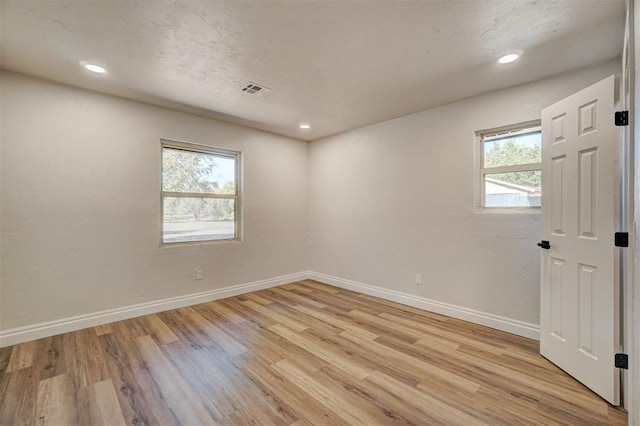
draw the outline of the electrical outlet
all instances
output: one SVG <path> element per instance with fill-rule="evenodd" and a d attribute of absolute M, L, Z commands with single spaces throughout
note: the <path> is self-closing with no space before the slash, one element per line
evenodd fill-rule
<path fill-rule="evenodd" d="M 422 274 L 416 274 L 415 279 L 415 281 L 416 285 L 422 285 L 423 283 Z"/>
<path fill-rule="evenodd" d="M 201 269 L 197 269 L 196 272 L 196 280 L 203 280 L 203 270 Z"/>

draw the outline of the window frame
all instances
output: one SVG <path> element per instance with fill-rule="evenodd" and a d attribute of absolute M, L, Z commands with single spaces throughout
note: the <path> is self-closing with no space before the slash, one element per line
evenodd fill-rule
<path fill-rule="evenodd" d="M 542 162 L 527 164 L 520 164 L 511 166 L 491 167 L 488 168 L 484 167 L 484 145 L 487 138 L 493 138 L 490 140 L 497 140 L 496 136 L 503 136 L 504 138 L 538 132 L 542 133 L 541 120 L 533 120 L 526 122 L 483 130 L 475 132 L 474 142 L 477 160 L 476 163 L 477 176 L 476 193 L 476 210 L 480 213 L 518 213 L 539 214 L 541 211 L 541 207 L 528 206 L 516 207 L 487 207 L 485 193 L 485 176 L 493 174 L 542 170 Z"/>
<path fill-rule="evenodd" d="M 185 142 L 166 139 L 161 139 L 160 148 L 160 246 L 171 247 L 186 245 L 195 245 L 225 243 L 242 241 L 242 187 L 241 180 L 242 152 L 208 145 Z M 190 198 L 234 199 L 234 238 L 164 242 L 164 203 L 165 197 Z M 230 194 L 200 193 L 182 192 L 164 191 L 162 175 L 164 168 L 163 154 L 165 148 L 192 152 L 200 154 L 208 154 L 233 158 L 235 162 L 235 194 Z"/>

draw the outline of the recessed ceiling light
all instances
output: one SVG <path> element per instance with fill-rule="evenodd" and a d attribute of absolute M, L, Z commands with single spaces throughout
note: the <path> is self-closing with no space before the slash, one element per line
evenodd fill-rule
<path fill-rule="evenodd" d="M 506 64 L 511 63 L 515 61 L 519 58 L 519 54 L 515 53 L 511 53 L 503 56 L 500 58 L 499 58 L 498 62 L 501 64 Z"/>
<path fill-rule="evenodd" d="M 311 127 L 309 123 L 300 123 L 299 126 L 300 129 L 310 129 L 310 127 Z"/>
<path fill-rule="evenodd" d="M 89 71 L 100 74 L 104 74 L 108 71 L 103 67 L 99 65 L 91 63 L 82 63 L 83 67 Z"/>

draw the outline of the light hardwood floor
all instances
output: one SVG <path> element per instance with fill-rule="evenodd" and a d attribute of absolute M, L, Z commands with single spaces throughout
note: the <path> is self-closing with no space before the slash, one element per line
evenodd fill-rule
<path fill-rule="evenodd" d="M 304 425 L 382 424 L 455 425 L 527 425 L 538 424 L 595 425 L 626 425 L 626 413 L 615 409 L 540 356 L 535 341 L 311 281 L 304 281 L 263 291 L 69 333 L 0 349 L 0 425 L 44 424 L 49 425 L 192 425 L 225 424 Z"/>

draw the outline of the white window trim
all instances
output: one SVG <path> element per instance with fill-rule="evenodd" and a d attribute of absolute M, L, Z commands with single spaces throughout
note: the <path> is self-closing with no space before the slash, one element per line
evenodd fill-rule
<path fill-rule="evenodd" d="M 485 180 L 485 175 L 490 174 L 510 172 L 529 171 L 542 169 L 542 163 L 537 163 L 522 165 L 508 166 L 489 168 L 484 168 L 484 142 L 485 138 L 501 135 L 508 136 L 515 136 L 521 134 L 530 133 L 532 129 L 541 128 L 541 120 L 533 120 L 531 121 L 505 126 L 476 131 L 474 137 L 474 161 L 476 181 L 474 186 L 475 204 L 475 209 L 476 213 L 502 214 L 541 214 L 541 208 L 537 207 L 484 207 Z"/>
<path fill-rule="evenodd" d="M 241 180 L 242 152 L 207 145 L 177 141 L 165 139 L 161 139 L 160 150 L 160 218 L 160 247 L 177 247 L 187 245 L 200 245 L 236 242 L 242 241 L 242 185 Z M 229 199 L 233 199 L 235 208 L 234 216 L 235 230 L 234 238 L 213 240 L 188 241 L 164 242 L 164 197 L 206 198 Z M 162 178 L 163 165 L 162 161 L 164 148 L 170 148 L 214 155 L 232 157 L 235 161 L 235 194 L 192 193 L 163 191 L 162 188 L 163 183 Z"/>

